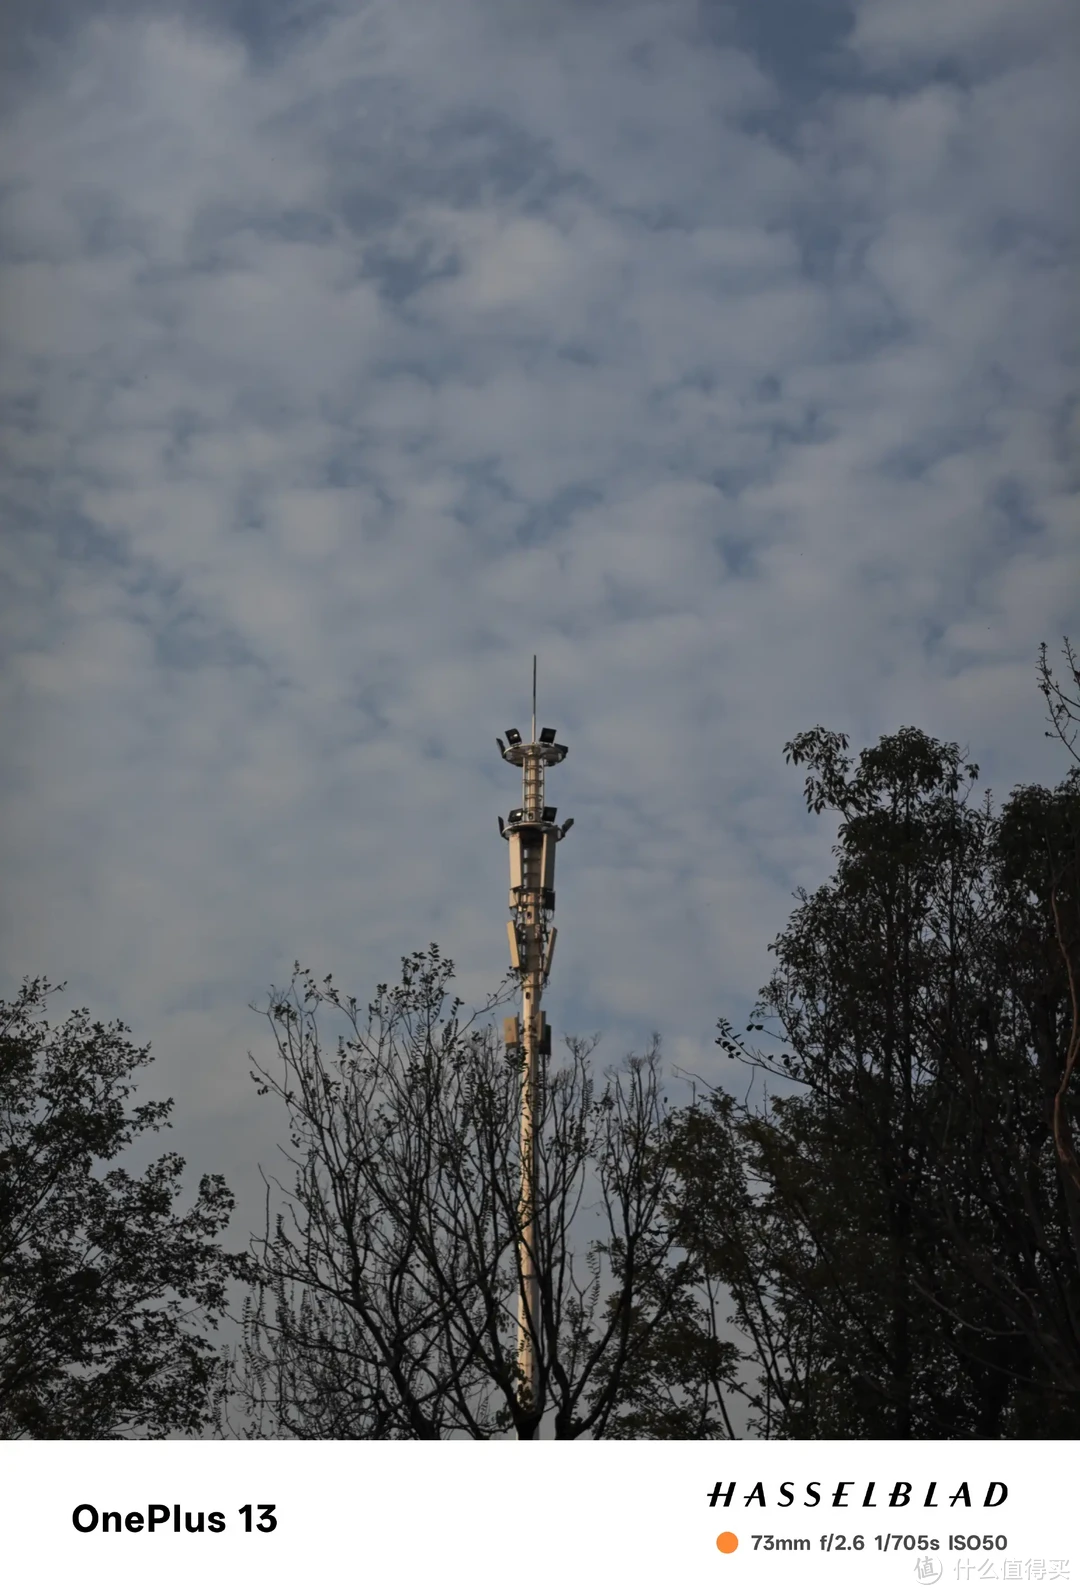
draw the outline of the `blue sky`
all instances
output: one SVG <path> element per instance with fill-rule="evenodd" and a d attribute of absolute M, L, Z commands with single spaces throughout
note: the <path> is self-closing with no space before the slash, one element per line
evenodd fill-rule
<path fill-rule="evenodd" d="M 1075 32 L 1065 0 L 866 0 L 702 6 L 678 0 L 394 0 L 390 3 L 36 4 L 12 6 L 0 138 L 0 446 L 3 450 L 0 708 L 7 752 L 0 784 L 1 963 L 8 992 L 25 973 L 68 980 L 67 1001 L 124 1018 L 157 1053 L 150 1088 L 177 1097 L 177 1137 L 193 1168 L 224 1172 L 241 1196 L 238 1238 L 260 1219 L 259 1159 L 272 1161 L 277 1122 L 248 1080 L 247 1048 L 266 1057 L 265 1025 L 248 1010 L 300 960 L 365 1000 L 408 951 L 438 940 L 476 1001 L 503 977 L 507 862 L 494 822 L 516 799 L 493 737 L 527 716 L 531 654 L 540 656 L 540 714 L 571 747 L 548 795 L 577 825 L 559 853 L 559 949 L 547 1004 L 555 1033 L 602 1031 L 607 1062 L 660 1030 L 668 1064 L 721 1079 L 715 1018 L 744 1019 L 792 900 L 827 874 L 832 834 L 803 813 L 800 775 L 783 764 L 783 742 L 816 723 L 848 732 L 856 749 L 907 723 L 965 744 L 995 787 L 1061 775 L 1034 683 L 1038 643 L 1079 631 Z"/>

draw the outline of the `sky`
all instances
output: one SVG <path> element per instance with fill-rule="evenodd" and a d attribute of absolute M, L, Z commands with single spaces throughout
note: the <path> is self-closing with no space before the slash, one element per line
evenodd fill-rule
<path fill-rule="evenodd" d="M 532 654 L 539 657 L 539 715 L 570 747 L 547 796 L 576 826 L 558 850 L 558 947 L 546 1007 L 555 1035 L 602 1033 L 597 1059 L 612 1063 L 659 1031 L 667 1067 L 734 1085 L 713 1038 L 721 1013 L 742 1027 L 798 888 L 827 878 L 835 827 L 808 815 L 782 745 L 817 723 L 849 734 L 854 751 L 907 724 L 964 745 L 1000 796 L 1016 781 L 1060 779 L 1066 760 L 1045 738 L 1037 646 L 1080 634 L 1076 32 L 1072 0 L 438 0 L 8 1 L 0 73 L 0 836 L 0 988 L 11 997 L 24 975 L 68 982 L 55 1012 L 84 1003 L 155 1049 L 145 1091 L 176 1097 L 174 1146 L 237 1191 L 236 1244 L 262 1219 L 260 1164 L 279 1169 L 280 1119 L 250 1082 L 248 1050 L 269 1061 L 267 1023 L 250 1010 L 300 962 L 366 1003 L 406 953 L 435 941 L 456 963 L 465 1000 L 482 1001 L 506 973 L 507 861 L 495 820 L 521 799 L 493 739 L 528 720 Z"/>

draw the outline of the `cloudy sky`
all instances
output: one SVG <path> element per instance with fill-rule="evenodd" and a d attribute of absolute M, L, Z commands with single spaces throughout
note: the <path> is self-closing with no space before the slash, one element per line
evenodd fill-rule
<path fill-rule="evenodd" d="M 248 1010 L 300 960 L 365 1000 L 407 952 L 435 940 L 457 961 L 466 998 L 481 999 L 504 974 L 507 860 L 494 823 L 517 793 L 493 737 L 527 718 L 531 654 L 539 654 L 540 714 L 571 747 L 548 795 L 577 825 L 560 850 L 555 977 L 546 1003 L 556 1033 L 602 1031 L 605 1061 L 661 1031 L 668 1063 L 720 1077 L 716 1016 L 743 1021 L 796 888 L 825 878 L 832 833 L 807 817 L 783 742 L 818 722 L 849 733 L 856 749 L 907 723 L 965 744 L 995 787 L 1061 775 L 1034 684 L 1037 644 L 1080 632 L 1076 54 L 1068 0 L 261 0 L 136 3 L 8 0 L 0 91 L 0 479 L 1 965 L 6 995 L 30 973 L 68 981 L 67 1000 L 125 1020 L 157 1053 L 150 1087 L 176 1096 L 177 1142 L 198 1169 L 223 1171 L 242 1198 L 237 1240 L 259 1219 L 257 1161 L 271 1153 L 278 1122 L 248 1080 L 247 1048 L 266 1056 L 264 1023 Z"/>

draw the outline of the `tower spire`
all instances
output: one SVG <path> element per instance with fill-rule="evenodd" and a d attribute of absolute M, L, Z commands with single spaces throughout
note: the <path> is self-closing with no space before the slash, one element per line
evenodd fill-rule
<path fill-rule="evenodd" d="M 536 1139 L 541 1121 L 542 1061 L 551 1055 L 550 1030 L 539 1002 L 550 972 L 557 931 L 551 920 L 555 905 L 554 879 L 556 846 L 574 822 L 568 819 L 561 828 L 555 822 L 557 809 L 545 805 L 545 770 L 566 758 L 567 746 L 555 742 L 555 729 L 544 727 L 536 734 L 536 659 L 533 655 L 532 740 L 524 745 L 516 727 L 505 732 L 508 745 L 496 738 L 502 758 L 522 769 L 522 807 L 510 811 L 508 822 L 499 817 L 499 830 L 509 845 L 511 919 L 507 926 L 512 969 L 519 975 L 522 991 L 522 1016 L 504 1021 L 504 1039 L 508 1049 L 521 1049 L 522 1075 L 519 1144 L 520 1159 L 518 1353 L 521 1404 L 535 1413 L 538 1425 L 541 1412 L 541 1303 L 536 1224 L 538 1159 Z"/>

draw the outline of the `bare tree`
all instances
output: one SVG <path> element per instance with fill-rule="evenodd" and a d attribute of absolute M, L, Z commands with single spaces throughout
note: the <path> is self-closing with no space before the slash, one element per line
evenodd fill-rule
<path fill-rule="evenodd" d="M 1077 744 L 1080 739 L 1080 662 L 1067 636 L 1063 640 L 1063 651 L 1075 696 L 1071 696 L 1067 687 L 1063 687 L 1050 669 L 1045 642 L 1040 645 L 1038 673 L 1040 690 L 1046 699 L 1049 712 L 1048 718 L 1052 729 L 1043 734 L 1049 737 L 1056 737 L 1064 744 L 1074 763 L 1080 765 L 1080 749 Z"/>
<path fill-rule="evenodd" d="M 296 966 L 290 989 L 273 993 L 266 1011 L 278 1051 L 274 1070 L 252 1063 L 260 1092 L 275 1094 L 288 1110 L 293 1186 L 275 1215 L 267 1182 L 267 1229 L 258 1251 L 259 1288 L 245 1308 L 242 1345 L 233 1367 L 230 1397 L 244 1414 L 246 1437 L 355 1438 L 535 1437 L 546 1412 L 559 1439 L 604 1435 L 622 1400 L 627 1366 L 673 1314 L 690 1267 L 673 1261 L 661 1214 L 671 1189 L 668 1116 L 658 1065 L 659 1041 L 596 1085 L 589 1061 L 595 1043 L 567 1037 L 568 1060 L 543 1080 L 539 1118 L 536 1247 L 527 1257 L 540 1279 L 540 1407 L 522 1404 L 515 1312 L 523 1264 L 518 1127 L 522 1069 L 520 1051 L 496 1046 L 491 1025 L 477 1023 L 501 1002 L 500 993 L 464 1022 L 456 998 L 445 1012 L 452 965 L 435 947 L 403 960 L 400 984 L 380 987 L 363 1023 L 356 1002 Z M 343 1025 L 332 1052 L 324 1044 L 325 1016 Z"/>

